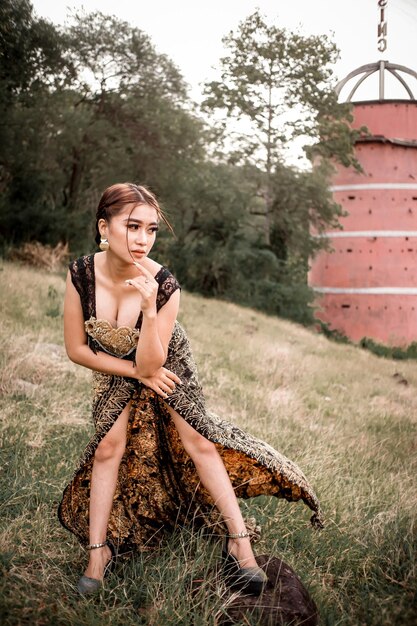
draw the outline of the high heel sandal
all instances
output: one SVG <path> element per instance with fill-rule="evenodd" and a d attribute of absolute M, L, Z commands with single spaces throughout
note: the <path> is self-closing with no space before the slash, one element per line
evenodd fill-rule
<path fill-rule="evenodd" d="M 228 550 L 228 539 L 245 538 L 250 536 L 247 531 L 233 534 L 228 534 L 225 538 L 224 546 L 222 552 L 224 573 L 230 586 L 241 589 L 247 593 L 254 595 L 259 595 L 268 580 L 266 573 L 259 567 L 250 567 L 244 568 L 240 567 L 239 562 Z"/>
<path fill-rule="evenodd" d="M 79 580 L 77 586 L 78 592 L 83 595 L 95 594 L 102 586 L 102 580 L 93 578 L 83 575 Z M 115 564 L 115 558 L 116 554 L 114 546 L 108 539 L 102 543 L 86 545 L 86 549 L 89 550 L 100 548 L 106 546 L 110 548 L 112 555 L 111 557 L 105 566 L 104 570 L 103 579 L 109 572 L 113 571 Z"/>

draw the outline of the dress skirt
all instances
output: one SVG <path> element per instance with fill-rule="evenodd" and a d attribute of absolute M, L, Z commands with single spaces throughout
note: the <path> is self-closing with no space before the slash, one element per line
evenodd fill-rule
<path fill-rule="evenodd" d="M 302 500 L 313 512 L 311 524 L 319 528 L 323 526 L 318 499 L 308 481 L 298 466 L 267 444 L 207 410 L 187 336 L 180 324 L 176 322 L 168 350 L 168 357 L 165 367 L 177 374 L 182 382 L 168 398 L 164 399 L 136 380 L 93 372 L 93 416 L 95 431 L 81 458 L 71 481 L 65 489 L 58 511 L 60 522 L 76 536 L 83 545 L 89 544 L 89 503 L 91 475 L 95 449 L 130 401 L 126 449 L 119 468 L 117 484 L 110 516 L 107 536 L 121 552 L 146 550 L 159 544 L 165 535 L 177 527 L 192 524 L 197 527 L 205 524 L 212 527 L 220 522 L 219 514 L 209 494 L 201 484 L 193 462 L 185 450 L 168 409 L 169 405 L 198 432 L 215 444 L 222 458 L 238 499 L 270 494 L 291 501 Z M 86 325 L 88 335 L 107 351 L 116 355 L 120 338 L 105 320 L 91 318 Z M 120 334 L 129 330 L 124 327 Z M 130 329 L 133 334 L 139 331 Z"/>

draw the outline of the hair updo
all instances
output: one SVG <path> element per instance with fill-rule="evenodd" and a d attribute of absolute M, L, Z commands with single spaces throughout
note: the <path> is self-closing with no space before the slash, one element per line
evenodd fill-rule
<path fill-rule="evenodd" d="M 96 229 L 95 240 L 98 245 L 101 238 L 98 227 L 98 223 L 101 218 L 108 221 L 124 209 L 127 204 L 133 204 L 132 211 L 135 206 L 141 204 L 145 204 L 153 207 L 156 211 L 158 216 L 167 226 L 172 233 L 173 231 L 172 227 L 158 203 L 154 194 L 145 187 L 129 183 L 118 183 L 107 188 L 102 195 L 97 208 L 96 215 Z"/>

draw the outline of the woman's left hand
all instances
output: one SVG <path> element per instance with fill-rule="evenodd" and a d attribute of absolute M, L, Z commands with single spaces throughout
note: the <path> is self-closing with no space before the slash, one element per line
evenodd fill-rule
<path fill-rule="evenodd" d="M 158 291 L 158 283 L 154 278 L 151 273 L 138 263 L 134 263 L 139 273 L 138 277 L 134 279 L 129 279 L 124 282 L 137 289 L 141 297 L 141 309 L 144 315 L 156 312 L 156 298 Z"/>

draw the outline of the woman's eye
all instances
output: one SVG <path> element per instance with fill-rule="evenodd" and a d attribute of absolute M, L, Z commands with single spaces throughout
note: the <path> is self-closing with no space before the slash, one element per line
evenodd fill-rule
<path fill-rule="evenodd" d="M 131 231 L 138 231 L 141 225 L 134 223 L 127 224 L 127 229 Z M 148 233 L 151 234 L 152 234 L 158 231 L 159 229 L 159 227 L 157 226 L 155 227 L 151 227 L 148 229 Z"/>

